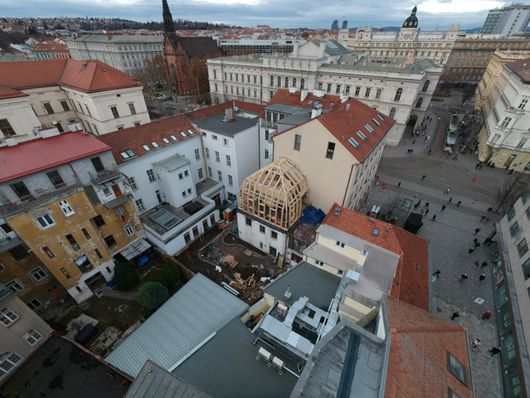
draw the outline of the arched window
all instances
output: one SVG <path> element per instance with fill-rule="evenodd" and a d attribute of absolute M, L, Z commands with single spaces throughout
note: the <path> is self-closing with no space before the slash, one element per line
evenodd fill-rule
<path fill-rule="evenodd" d="M 232 94 L 234 94 L 234 91 L 233 86 L 230 86 L 231 95 Z"/>
<path fill-rule="evenodd" d="M 254 89 L 254 98 L 257 98 L 257 89 Z"/>
<path fill-rule="evenodd" d="M 301 80 L 300 89 L 304 89 L 305 84 L 305 80 L 302 78 Z"/>
<path fill-rule="evenodd" d="M 292 86 L 295 87 L 296 87 L 297 81 L 296 77 L 295 79 L 294 77 L 292 80 Z"/>
<path fill-rule="evenodd" d="M 282 77 L 278 76 L 277 81 L 277 86 L 280 87 L 281 87 L 281 78 Z"/>
<path fill-rule="evenodd" d="M 422 92 L 426 92 L 430 84 L 430 81 L 428 80 L 426 80 L 423 86 L 422 91 Z"/>
<path fill-rule="evenodd" d="M 390 115 L 390 118 L 394 119 L 396 112 L 396 108 L 394 107 L 393 106 L 390 110 L 389 117 Z"/>
<path fill-rule="evenodd" d="M 251 94 L 251 90 L 249 87 L 247 90 L 247 95 L 249 98 Z"/>
<path fill-rule="evenodd" d="M 284 88 L 288 88 L 289 84 L 289 78 L 287 77 L 285 77 L 284 84 Z"/>
<path fill-rule="evenodd" d="M 419 108 L 417 109 L 421 108 L 422 102 L 423 102 L 423 98 L 421 97 L 419 97 L 416 104 L 416 108 Z"/>
<path fill-rule="evenodd" d="M 402 88 L 398 88 L 396 91 L 395 98 L 394 96 L 394 101 L 400 101 L 402 94 L 403 90 Z"/>
<path fill-rule="evenodd" d="M 274 85 L 274 77 L 272 74 L 270 77 L 270 86 L 273 87 Z"/>

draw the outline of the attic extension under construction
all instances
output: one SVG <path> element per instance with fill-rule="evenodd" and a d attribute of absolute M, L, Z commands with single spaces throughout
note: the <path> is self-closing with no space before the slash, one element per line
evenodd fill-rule
<path fill-rule="evenodd" d="M 308 186 L 306 178 L 298 169 L 293 161 L 285 158 L 281 158 L 273 162 L 246 178 L 240 186 L 238 200 L 238 226 L 241 238 L 255 246 L 273 255 L 285 253 L 286 233 L 301 216 L 304 196 L 308 190 Z"/>

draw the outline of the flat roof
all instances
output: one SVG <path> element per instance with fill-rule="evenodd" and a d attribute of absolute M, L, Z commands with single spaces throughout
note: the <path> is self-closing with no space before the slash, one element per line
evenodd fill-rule
<path fill-rule="evenodd" d="M 263 361 L 256 359 L 260 345 L 253 344 L 257 337 L 252 334 L 237 316 L 224 327 L 208 342 L 173 371 L 172 374 L 179 377 L 208 394 L 217 398 L 251 397 L 256 398 L 275 398 L 288 397 L 298 378 L 285 371 L 281 376 L 275 368 L 270 367 Z"/>
<path fill-rule="evenodd" d="M 45 397 L 64 398 L 74 397 L 79 398 L 120 398 L 124 396 L 131 382 L 125 377 L 111 367 L 102 360 L 65 338 L 52 334 L 40 347 L 29 356 L 26 360 L 2 385 L 0 395 L 4 398 L 16 397 L 37 398 Z"/>
<path fill-rule="evenodd" d="M 268 286 L 264 291 L 278 299 L 291 303 L 304 296 L 308 297 L 310 303 L 320 308 L 327 309 L 331 301 L 334 297 L 340 282 L 340 278 L 330 273 L 309 264 L 303 262 L 282 275 Z M 292 297 L 286 301 L 285 294 L 288 287 Z"/>
<path fill-rule="evenodd" d="M 201 129 L 231 137 L 235 136 L 238 133 L 258 125 L 259 119 L 257 118 L 247 118 L 241 117 L 236 114 L 234 116 L 234 120 L 230 122 L 223 121 L 225 114 L 217 114 L 206 118 L 194 121 L 194 123 Z"/>
<path fill-rule="evenodd" d="M 215 333 L 236 316 L 240 315 L 247 309 L 248 305 L 203 275 L 198 273 L 178 291 L 137 329 L 120 344 L 106 359 L 110 363 L 129 375 L 136 377 L 141 370 L 147 360 L 151 360 L 163 368 L 168 370 L 181 360 L 210 336 Z"/>

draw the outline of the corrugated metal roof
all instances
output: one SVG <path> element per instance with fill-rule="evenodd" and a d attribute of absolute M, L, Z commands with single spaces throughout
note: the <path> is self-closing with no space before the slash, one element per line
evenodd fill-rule
<path fill-rule="evenodd" d="M 114 350 L 106 359 L 110 363 L 131 376 L 136 377 L 148 359 L 168 370 L 213 333 L 218 331 L 235 317 L 240 316 L 249 306 L 206 277 L 201 274 L 197 274 Z"/>

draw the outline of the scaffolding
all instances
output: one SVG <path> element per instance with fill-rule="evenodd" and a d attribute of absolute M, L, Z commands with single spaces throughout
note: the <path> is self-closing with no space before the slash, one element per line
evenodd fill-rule
<path fill-rule="evenodd" d="M 238 207 L 243 211 L 258 218 L 277 226 L 281 229 L 287 231 L 301 216 L 304 196 L 308 190 L 308 186 L 306 178 L 297 168 L 293 160 L 282 158 L 273 162 L 246 178 L 240 186 L 238 200 Z"/>

